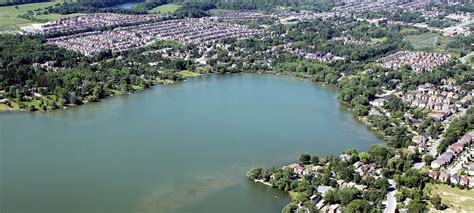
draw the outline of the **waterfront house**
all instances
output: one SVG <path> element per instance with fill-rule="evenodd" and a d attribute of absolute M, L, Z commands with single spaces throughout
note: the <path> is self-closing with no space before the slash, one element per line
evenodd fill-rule
<path fill-rule="evenodd" d="M 346 154 L 342 154 L 338 157 L 342 160 L 345 161 L 350 161 L 351 160 L 351 156 Z"/>
<path fill-rule="evenodd" d="M 358 161 L 353 164 L 353 165 L 355 169 L 359 168 L 363 163 L 359 161 Z"/>
<path fill-rule="evenodd" d="M 302 166 L 298 164 L 295 168 L 294 166 L 293 173 L 298 175 L 302 175 L 304 170 L 305 170 L 305 167 Z"/>
<path fill-rule="evenodd" d="M 311 169 L 305 168 L 302 173 L 304 175 L 309 175 L 313 174 L 313 171 Z"/>

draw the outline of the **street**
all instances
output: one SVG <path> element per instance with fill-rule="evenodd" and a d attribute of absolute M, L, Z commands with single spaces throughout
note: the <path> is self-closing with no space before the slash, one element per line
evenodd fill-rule
<path fill-rule="evenodd" d="M 393 179 L 388 179 L 388 181 L 390 185 L 387 195 L 387 201 L 382 202 L 386 205 L 386 208 L 384 209 L 384 213 L 394 213 L 396 209 L 397 203 L 395 195 L 397 191 L 396 186 L 396 184 Z"/>

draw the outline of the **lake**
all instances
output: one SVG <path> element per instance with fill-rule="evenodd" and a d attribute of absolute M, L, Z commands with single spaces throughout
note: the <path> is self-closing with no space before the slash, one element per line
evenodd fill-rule
<path fill-rule="evenodd" d="M 124 3 L 112 6 L 112 8 L 128 9 L 131 9 L 134 5 L 142 3 L 143 2 L 126 2 L 128 3 Z"/>
<path fill-rule="evenodd" d="M 170 85 L 160 85 L 145 91 L 113 97 L 98 103 L 49 112 L 20 113 L 8 112 L 0 113 L 0 213 L 94 213 L 203 212 L 279 212 L 290 201 L 286 193 L 247 180 L 245 174 L 254 164 L 266 167 L 279 166 L 298 160 L 301 153 L 320 154 L 337 154 L 346 149 L 367 150 L 372 143 L 383 143 L 353 117 L 336 99 L 337 91 L 307 81 L 271 75 L 245 74 L 209 75 Z"/>

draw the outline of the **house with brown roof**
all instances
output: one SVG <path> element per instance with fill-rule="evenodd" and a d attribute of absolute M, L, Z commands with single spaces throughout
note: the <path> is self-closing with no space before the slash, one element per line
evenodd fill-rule
<path fill-rule="evenodd" d="M 465 176 L 462 176 L 459 181 L 459 184 L 464 186 L 468 186 L 469 182 L 469 178 Z"/>
<path fill-rule="evenodd" d="M 428 172 L 428 176 L 433 179 L 437 180 L 440 173 L 437 171 L 432 171 L 432 170 Z"/>
<path fill-rule="evenodd" d="M 443 182 L 447 182 L 450 178 L 450 174 L 445 172 L 440 172 L 439 177 L 438 179 Z"/>

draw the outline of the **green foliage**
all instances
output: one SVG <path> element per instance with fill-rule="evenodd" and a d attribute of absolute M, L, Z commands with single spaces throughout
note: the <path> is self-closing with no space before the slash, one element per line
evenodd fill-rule
<path fill-rule="evenodd" d="M 387 100 L 386 108 L 391 111 L 403 111 L 405 109 L 405 105 L 401 99 L 399 97 L 392 95 L 391 94 Z"/>
<path fill-rule="evenodd" d="M 453 120 L 449 126 L 449 127 L 444 135 L 444 138 L 440 144 L 437 149 L 438 153 L 441 153 L 445 151 L 448 146 L 454 143 L 467 132 L 473 129 L 474 129 L 474 108 L 471 107 L 468 111 L 467 109 L 466 115 L 460 118 Z"/>
<path fill-rule="evenodd" d="M 184 4 L 173 13 L 176 16 L 182 18 L 186 17 L 189 18 L 197 18 L 204 17 L 209 15 L 207 11 L 217 8 L 215 4 L 211 3 L 197 2 L 188 2 Z"/>
<path fill-rule="evenodd" d="M 430 199 L 430 203 L 438 210 L 443 210 L 447 208 L 447 206 L 446 205 L 442 203 L 442 200 L 439 194 L 437 194 L 433 196 Z"/>
<path fill-rule="evenodd" d="M 0 0 L 0 6 L 8 6 L 24 4 L 33 3 L 43 2 L 47 2 L 50 0 Z M 16 9 L 19 6 L 15 6 Z"/>
<path fill-rule="evenodd" d="M 410 212 L 417 213 L 421 213 L 425 212 L 426 208 L 426 204 L 424 202 L 418 201 L 411 201 L 409 205 L 408 206 L 408 211 Z"/>
<path fill-rule="evenodd" d="M 372 208 L 368 201 L 366 200 L 353 200 L 346 206 L 345 211 L 345 212 L 354 213 L 369 213 Z"/>
<path fill-rule="evenodd" d="M 309 164 L 311 160 L 311 156 L 308 154 L 302 154 L 300 157 L 300 163 L 305 164 Z"/>
<path fill-rule="evenodd" d="M 368 152 L 369 156 L 370 155 L 369 159 L 370 161 L 375 163 L 378 167 L 385 167 L 385 166 L 387 163 L 388 159 L 389 159 L 394 156 L 394 154 L 392 150 L 383 145 L 381 145 L 375 144 L 371 146 Z"/>
<path fill-rule="evenodd" d="M 354 188 L 349 188 L 339 189 L 335 188 L 337 189 L 332 189 L 326 192 L 325 196 L 324 194 L 324 198 L 329 204 L 339 203 L 343 205 L 347 205 L 348 204 L 352 201 L 361 198 L 362 193 L 358 190 Z"/>
<path fill-rule="evenodd" d="M 315 165 L 319 164 L 319 157 L 315 155 L 311 157 L 311 164 Z"/>
<path fill-rule="evenodd" d="M 246 173 L 247 177 L 253 180 L 257 179 L 259 180 L 267 178 L 268 174 L 268 171 L 258 166 L 256 166 L 251 169 L 251 170 Z"/>

